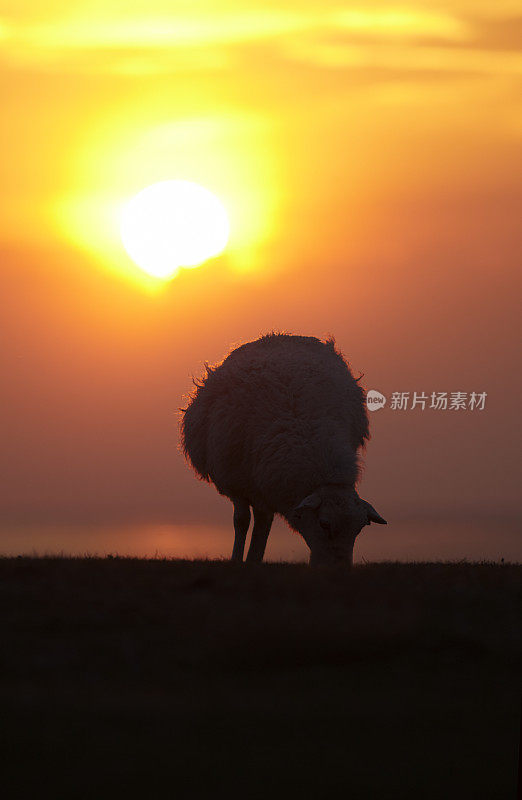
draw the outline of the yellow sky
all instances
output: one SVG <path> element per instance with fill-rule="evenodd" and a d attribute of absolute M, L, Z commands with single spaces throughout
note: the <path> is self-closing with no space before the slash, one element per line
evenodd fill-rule
<path fill-rule="evenodd" d="M 3 62 L 6 115 L 2 128 L 2 151 L 13 154 L 3 166 L 4 190 L 0 234 L 6 240 L 49 237 L 50 229 L 123 272 L 133 272 L 121 249 L 117 230 L 120 207 L 129 196 L 153 181 L 177 176 L 199 181 L 218 194 L 229 209 L 232 227 L 229 253 L 237 271 L 258 262 L 271 241 L 299 256 L 298 232 L 292 228 L 296 213 L 316 216 L 324 205 L 317 197 L 326 190 L 335 204 L 334 171 L 350 189 L 342 198 L 355 211 L 397 179 L 393 163 L 401 165 L 405 191 L 414 176 L 405 174 L 404 159 L 411 156 L 418 179 L 440 176 L 440 165 L 424 158 L 423 138 L 439 133 L 445 138 L 450 119 L 456 147 L 473 132 L 475 141 L 493 137 L 510 145 L 522 127 L 514 96 L 522 74 L 522 56 L 517 46 L 517 4 L 509 2 L 317 3 L 157 2 L 71 2 L 23 2 L 4 7 L 0 13 L 0 56 Z M 370 159 L 380 174 L 370 176 L 364 166 Z M 455 169 L 467 169 L 460 152 Z M 382 147 L 389 148 L 393 158 L 382 159 Z M 311 173 L 306 151 L 314 151 Z"/>

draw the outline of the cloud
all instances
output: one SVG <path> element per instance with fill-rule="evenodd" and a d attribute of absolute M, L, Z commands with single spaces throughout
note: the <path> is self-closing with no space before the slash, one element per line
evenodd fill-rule
<path fill-rule="evenodd" d="M 96 50 L 101 60 L 108 51 L 127 59 L 129 53 L 149 51 L 162 57 L 165 51 L 194 50 L 197 60 L 201 60 L 197 51 L 201 47 L 221 47 L 269 39 L 309 28 L 311 22 L 304 15 L 285 12 L 267 12 L 262 10 L 222 15 L 210 14 L 203 16 L 180 15 L 125 17 L 79 17 L 32 23 L 0 23 L 0 45 L 3 55 L 12 64 L 54 63 L 58 65 L 81 63 L 83 54 L 88 53 L 94 60 L 94 71 L 98 71 L 96 67 Z"/>
<path fill-rule="evenodd" d="M 150 75 L 192 70 L 221 71 L 248 65 L 248 47 L 269 46 L 282 63 L 307 64 L 317 69 L 337 69 L 370 68 L 398 70 L 504 74 L 520 74 L 521 67 L 513 30 L 522 27 L 520 19 L 510 19 L 512 2 L 498 2 L 493 9 L 480 2 L 455 1 L 451 10 L 437 9 L 422 1 L 401 6 L 390 3 L 368 5 L 309 2 L 275 5 L 269 2 L 262 7 L 247 7 L 245 2 L 177 4 L 174 13 L 168 3 L 153 1 L 148 12 L 146 3 L 133 4 L 134 17 L 118 2 L 109 3 L 106 11 L 99 3 L 76 4 L 73 14 L 64 17 L 59 5 L 54 13 L 32 17 L 28 14 L 0 22 L 0 55 L 11 69 L 22 68 L 77 71 L 95 74 Z"/>
<path fill-rule="evenodd" d="M 386 39 L 400 37 L 417 37 L 421 36 L 440 37 L 459 40 L 467 38 L 470 32 L 469 27 L 465 22 L 452 14 L 426 11 L 418 8 L 402 8 L 396 9 L 392 7 L 376 9 L 344 9 L 330 14 L 330 26 L 355 34 L 372 34 Z"/>
<path fill-rule="evenodd" d="M 285 53 L 288 58 L 326 68 L 351 68 L 422 72 L 457 73 L 480 73 L 494 75 L 522 75 L 522 54 L 510 52 L 494 52 L 487 50 L 464 49 L 435 46 L 426 46 L 415 44 L 409 46 L 382 44 L 377 48 L 362 45 L 307 41 L 299 41 L 285 47 Z"/>

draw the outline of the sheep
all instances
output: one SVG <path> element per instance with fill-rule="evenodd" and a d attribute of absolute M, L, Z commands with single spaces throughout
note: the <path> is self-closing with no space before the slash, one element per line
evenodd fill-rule
<path fill-rule="evenodd" d="M 352 566 L 354 540 L 366 524 L 387 524 L 371 504 L 360 498 L 355 487 L 360 475 L 358 454 L 369 438 L 369 423 L 364 392 L 332 338 L 322 341 L 314 337 L 271 333 L 236 348 L 219 365 L 206 367 L 206 376 L 198 382 L 180 421 L 182 451 L 200 479 L 213 483 L 219 493 L 233 502 L 234 543 L 231 560 L 242 563 L 252 508 L 254 521 L 247 562 L 262 562 L 275 513 L 285 519 L 289 526 L 301 535 L 310 549 L 310 564 Z"/>

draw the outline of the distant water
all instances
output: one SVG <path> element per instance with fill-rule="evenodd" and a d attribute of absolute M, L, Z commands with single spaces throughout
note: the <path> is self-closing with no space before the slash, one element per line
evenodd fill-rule
<path fill-rule="evenodd" d="M 213 558 L 228 558 L 232 549 L 233 537 L 232 526 L 199 526 L 164 524 L 11 524 L 0 526 L 0 555 L 94 555 L 105 556 L 109 554 L 140 557 Z M 519 526 L 515 520 L 467 520 L 453 521 L 417 519 L 408 519 L 381 526 L 374 525 L 364 530 L 357 540 L 354 555 L 356 561 L 396 560 L 401 561 L 455 560 L 522 561 L 522 540 Z M 267 559 L 273 561 L 307 562 L 308 550 L 302 539 L 290 530 L 279 520 L 274 526 L 267 548 Z"/>

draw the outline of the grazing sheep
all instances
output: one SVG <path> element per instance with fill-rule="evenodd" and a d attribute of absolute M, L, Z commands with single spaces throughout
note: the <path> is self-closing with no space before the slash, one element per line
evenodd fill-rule
<path fill-rule="evenodd" d="M 233 502 L 235 539 L 232 560 L 242 561 L 252 507 L 254 524 L 247 561 L 262 561 L 274 514 L 279 514 L 303 537 L 311 550 L 311 565 L 336 564 L 351 566 L 355 539 L 365 525 L 386 522 L 370 504 L 359 498 L 355 488 L 359 473 L 357 454 L 370 436 L 364 393 L 332 340 L 323 342 L 316 338 L 273 333 L 238 347 L 219 366 L 207 367 L 206 375 L 196 388 L 187 408 L 182 411 L 181 434 L 184 453 L 202 479 L 213 483 L 219 492 Z"/>

